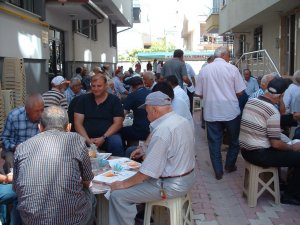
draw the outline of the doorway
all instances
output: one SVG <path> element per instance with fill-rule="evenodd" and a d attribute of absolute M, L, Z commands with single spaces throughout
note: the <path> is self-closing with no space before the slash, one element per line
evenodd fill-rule
<path fill-rule="evenodd" d="M 49 29 L 49 54 L 50 54 L 48 66 L 49 76 L 50 81 L 54 76 L 61 75 L 63 76 L 65 69 L 65 59 L 64 38 L 64 32 L 55 28 L 51 27 Z"/>

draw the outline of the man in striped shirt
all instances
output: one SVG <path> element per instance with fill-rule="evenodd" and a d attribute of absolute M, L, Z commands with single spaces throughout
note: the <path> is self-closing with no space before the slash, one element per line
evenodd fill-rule
<path fill-rule="evenodd" d="M 69 132 L 70 126 L 68 119 L 67 112 L 58 106 L 47 107 L 42 115 L 40 126 L 41 133 L 24 142 L 17 147 L 15 154 L 15 163 L 13 173 L 13 185 L 18 197 L 18 207 L 22 220 L 25 225 L 51 225 L 92 225 L 94 218 L 95 197 L 89 190 L 90 183 L 93 178 L 90 161 L 85 140 L 78 133 Z"/>
<path fill-rule="evenodd" d="M 57 76 L 53 78 L 51 82 L 52 87 L 51 90 L 50 90 L 46 92 L 42 95 L 44 100 L 45 106 L 45 108 L 53 105 L 60 106 L 66 110 L 68 109 L 68 103 L 66 98 L 64 94 L 63 94 L 66 89 L 67 85 L 68 82 L 61 76 Z"/>
<path fill-rule="evenodd" d="M 281 203 L 300 205 L 300 142 L 289 145 L 281 140 L 280 115 L 278 109 L 273 105 L 278 103 L 286 88 L 285 82 L 283 78 L 275 78 L 269 82 L 267 91 L 264 95 L 257 98 L 251 99 L 248 101 L 244 109 L 241 122 L 240 134 L 239 138 L 242 156 L 249 162 L 258 166 L 265 167 L 290 167 L 294 168 L 294 174 L 292 178 L 288 180 L 288 184 L 286 189 L 281 197 Z"/>

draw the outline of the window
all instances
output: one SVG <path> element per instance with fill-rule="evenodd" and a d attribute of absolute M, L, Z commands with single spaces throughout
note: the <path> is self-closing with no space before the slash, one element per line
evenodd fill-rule
<path fill-rule="evenodd" d="M 117 25 L 112 23 L 111 22 L 110 20 L 110 46 L 113 47 L 117 47 Z"/>
<path fill-rule="evenodd" d="M 262 27 L 258 27 L 260 28 L 256 28 L 254 32 L 254 50 L 259 51 L 257 50 L 262 50 Z"/>
<path fill-rule="evenodd" d="M 97 20 L 95 19 L 96 20 L 91 20 L 91 39 L 95 41 L 97 41 Z"/>
<path fill-rule="evenodd" d="M 45 18 L 45 1 L 35 0 L 7 0 L 5 1 L 16 6 L 23 9 L 40 16 L 43 21 Z"/>
<path fill-rule="evenodd" d="M 72 23 L 72 28 L 74 32 L 77 32 L 82 34 L 88 37 L 90 36 L 90 21 L 88 20 L 73 20 Z"/>

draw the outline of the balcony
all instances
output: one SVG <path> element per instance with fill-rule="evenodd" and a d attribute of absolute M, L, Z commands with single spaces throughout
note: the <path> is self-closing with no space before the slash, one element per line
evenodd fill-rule
<path fill-rule="evenodd" d="M 219 8 L 212 8 L 211 12 L 206 21 L 206 27 L 207 33 L 218 33 L 219 31 Z"/>
<path fill-rule="evenodd" d="M 54 13 L 54 14 L 63 16 L 68 15 L 73 18 L 81 20 L 88 19 L 109 19 L 115 23 L 118 27 L 127 26 L 132 26 L 133 21 L 132 14 L 132 1 L 130 0 L 69 0 L 46 0 L 46 4 L 47 10 Z"/>

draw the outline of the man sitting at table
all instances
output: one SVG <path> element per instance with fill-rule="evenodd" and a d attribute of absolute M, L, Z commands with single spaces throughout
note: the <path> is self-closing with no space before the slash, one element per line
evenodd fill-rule
<path fill-rule="evenodd" d="M 75 130 L 86 139 L 88 144 L 95 144 L 99 148 L 105 150 L 115 156 L 124 156 L 124 150 L 121 137 L 118 132 L 122 128 L 124 117 L 124 112 L 119 98 L 107 92 L 107 88 L 108 86 L 106 77 L 101 74 L 96 74 L 91 79 L 91 93 L 83 95 L 77 101 L 74 112 L 74 116 Z"/>
<path fill-rule="evenodd" d="M 193 129 L 188 121 L 172 111 L 171 100 L 167 95 L 159 91 L 148 94 L 145 103 L 146 109 L 150 123 L 150 127 L 151 133 L 145 145 L 132 153 L 132 158 L 136 159 L 144 156 L 144 160 L 139 171 L 134 176 L 123 181 L 118 181 L 111 184 L 111 193 L 109 203 L 109 225 L 132 225 L 137 212 L 136 204 L 170 198 L 182 196 L 189 192 L 193 185 L 195 180 L 194 167 L 195 166 L 194 139 Z"/>
<path fill-rule="evenodd" d="M 13 168 L 14 158 L 14 153 L 17 146 L 21 143 L 34 136 L 39 132 L 38 125 L 40 119 L 44 108 L 44 102 L 42 96 L 39 94 L 30 94 L 26 99 L 25 106 L 16 108 L 11 111 L 7 116 L 2 135 L 2 141 L 3 149 L 1 153 L 2 158 L 5 159 L 4 169 L 6 173 L 9 173 L 9 169 Z"/>
<path fill-rule="evenodd" d="M 41 118 L 41 122 L 39 126 L 41 133 L 20 144 L 17 148 L 15 154 L 15 163 L 13 173 L 13 186 L 18 197 L 18 207 L 22 220 L 25 225 L 46 225 L 51 224 L 72 225 L 76 224 L 89 225 L 93 225 L 94 215 L 96 202 L 95 197 L 89 190 L 90 183 L 94 176 L 92 172 L 90 160 L 84 138 L 73 132 L 68 132 L 70 129 L 67 113 L 64 109 L 58 106 L 51 106 L 46 108 Z"/>
<path fill-rule="evenodd" d="M 121 134 L 124 141 L 129 147 L 133 142 L 137 142 L 140 140 L 146 140 L 149 134 L 149 123 L 145 109 L 138 108 L 139 106 L 145 103 L 146 96 L 152 92 L 145 88 L 142 78 L 139 76 L 133 76 L 132 78 L 128 79 L 125 83 L 131 86 L 132 91 L 127 97 L 124 101 L 123 105 L 125 114 L 128 114 L 131 109 L 133 112 L 133 124 L 130 126 L 126 126 L 121 129 Z"/>

